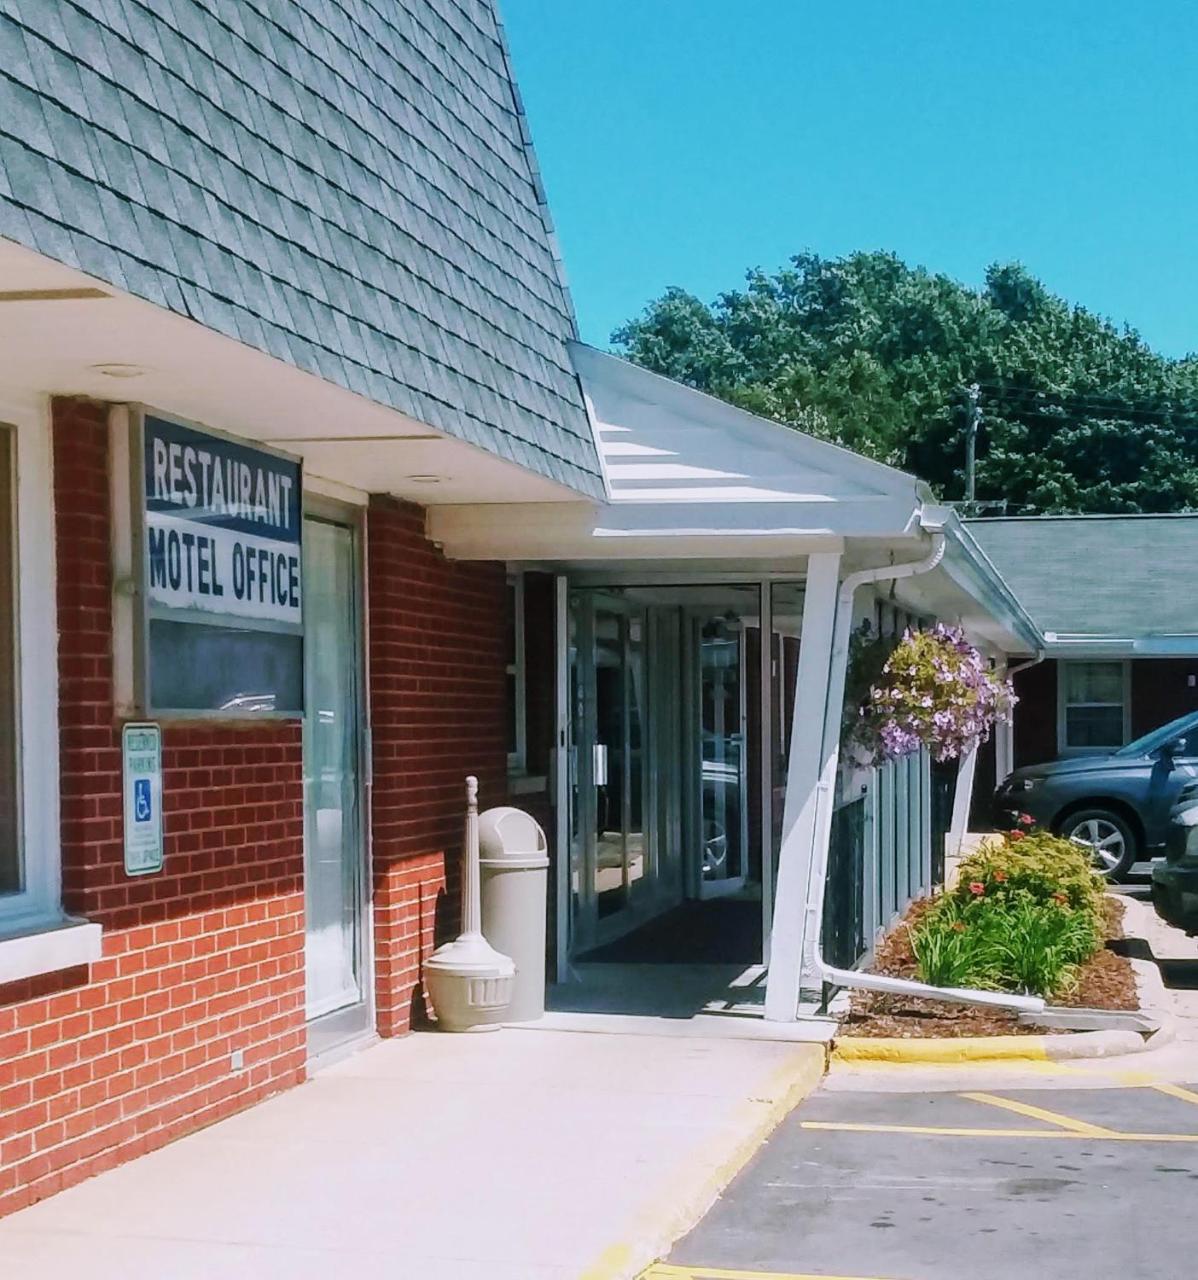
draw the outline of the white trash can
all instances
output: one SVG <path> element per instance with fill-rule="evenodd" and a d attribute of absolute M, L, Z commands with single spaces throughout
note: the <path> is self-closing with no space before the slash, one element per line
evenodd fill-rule
<path fill-rule="evenodd" d="M 519 1022 L 539 1019 L 545 1012 L 545 972 L 548 872 L 549 860 L 545 832 L 531 816 L 516 807 L 502 806 L 484 811 L 479 817 L 482 924 L 482 934 L 492 946 L 515 962 L 516 977 L 510 1006 L 499 1017 L 504 1022 Z"/>

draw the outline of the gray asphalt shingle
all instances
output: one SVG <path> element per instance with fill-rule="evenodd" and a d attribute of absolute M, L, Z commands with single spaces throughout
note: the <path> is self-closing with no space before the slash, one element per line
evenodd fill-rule
<path fill-rule="evenodd" d="M 965 522 L 970 532 L 1043 632 L 1127 638 L 1198 633 L 1198 519 L 1198 515 L 1038 517 L 978 519 Z"/>
<path fill-rule="evenodd" d="M 0 5 L 0 51 L 28 52 L 0 73 L 0 152 L 9 168 L 0 187 L 3 234 L 187 314 L 201 323 L 383 402 L 591 495 L 602 492 L 598 460 L 566 345 L 574 328 L 491 0 L 243 0 L 235 6 L 220 0 L 4 0 Z"/>

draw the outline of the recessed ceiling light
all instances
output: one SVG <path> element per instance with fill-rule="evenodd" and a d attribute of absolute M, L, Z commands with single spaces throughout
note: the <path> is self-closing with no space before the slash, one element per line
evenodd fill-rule
<path fill-rule="evenodd" d="M 437 474 L 426 473 L 409 475 L 405 478 L 413 483 L 424 484 L 438 484 L 443 482 L 447 478 Z"/>
<path fill-rule="evenodd" d="M 145 368 L 133 364 L 115 363 L 102 363 L 91 366 L 92 370 L 104 376 L 119 379 L 130 379 L 143 376 L 146 372 Z"/>

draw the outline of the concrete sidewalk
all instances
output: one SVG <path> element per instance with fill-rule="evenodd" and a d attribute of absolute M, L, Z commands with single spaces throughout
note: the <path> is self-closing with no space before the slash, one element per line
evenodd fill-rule
<path fill-rule="evenodd" d="M 0 1221 L 0 1274 L 95 1280 L 295 1280 L 351 1276 L 356 1280 L 610 1280 L 635 1274 L 689 1227 L 785 1114 L 820 1081 L 826 1060 L 823 1045 L 714 1038 L 513 1029 L 482 1035 L 419 1034 L 366 1049 L 286 1094 Z"/>

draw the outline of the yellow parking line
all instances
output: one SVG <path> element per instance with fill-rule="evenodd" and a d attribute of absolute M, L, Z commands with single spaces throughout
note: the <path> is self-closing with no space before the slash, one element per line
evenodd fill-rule
<path fill-rule="evenodd" d="M 1198 1105 L 1198 1094 L 1181 1086 L 1162 1082 L 1154 1082 L 1147 1086 L 1157 1091 L 1193 1104 Z"/>
<path fill-rule="evenodd" d="M 983 1092 L 968 1092 L 959 1095 L 965 1099 L 996 1107 L 1067 1130 L 1089 1137 L 1110 1137 L 1116 1131 L 1032 1105 Z"/>
<path fill-rule="evenodd" d="M 1125 1141 L 1176 1143 L 1198 1143 L 1198 1134 L 1127 1133 L 1109 1130 L 1093 1133 L 1067 1129 L 1014 1129 L 914 1126 L 837 1122 L 810 1122 L 802 1122 L 801 1127 L 811 1130 L 957 1137 L 1046 1139 L 1058 1140 Z"/>
<path fill-rule="evenodd" d="M 806 1273 L 785 1273 L 735 1270 L 690 1266 L 679 1266 L 658 1262 L 642 1273 L 638 1280 L 881 1280 L 881 1278 L 853 1277 Z"/>
<path fill-rule="evenodd" d="M 1067 1131 L 1039 1129 L 1009 1129 L 957 1127 L 943 1127 L 842 1122 L 820 1122 L 810 1121 L 801 1123 L 801 1127 L 812 1130 L 923 1135 L 934 1136 L 973 1137 L 1063 1138 L 1082 1136 Z"/>

